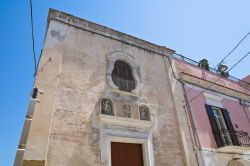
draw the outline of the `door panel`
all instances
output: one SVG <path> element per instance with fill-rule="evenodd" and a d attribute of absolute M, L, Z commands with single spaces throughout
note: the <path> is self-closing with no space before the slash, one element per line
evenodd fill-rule
<path fill-rule="evenodd" d="M 126 166 L 125 160 L 126 162 L 125 148 L 124 150 L 125 146 L 123 146 L 123 144 L 112 142 L 111 145 L 111 154 L 112 166 Z"/>
<path fill-rule="evenodd" d="M 111 154 L 112 166 L 143 166 L 143 160 L 142 149 L 142 145 L 140 144 L 121 143 L 116 142 L 112 142 L 111 145 Z"/>

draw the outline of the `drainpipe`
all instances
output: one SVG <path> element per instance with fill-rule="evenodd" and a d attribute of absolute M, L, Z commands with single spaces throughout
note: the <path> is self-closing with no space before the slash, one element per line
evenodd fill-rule
<path fill-rule="evenodd" d="M 198 165 L 203 166 L 205 165 L 205 163 L 201 150 L 201 145 L 200 141 L 198 137 L 198 134 L 196 126 L 194 122 L 194 119 L 191 112 L 191 108 L 189 104 L 186 92 L 184 85 L 184 82 L 175 75 L 172 64 L 170 57 L 166 56 L 165 56 L 168 60 L 174 77 L 181 85 L 184 96 L 185 104 L 184 108 L 186 113 L 186 117 L 188 118 L 188 123 L 191 135 L 192 142 L 193 148 L 195 152 L 196 160 L 197 158 Z M 187 111 L 185 108 L 186 105 Z"/>
<path fill-rule="evenodd" d="M 187 109 L 186 113 L 187 113 L 188 120 L 190 128 L 192 135 L 191 133 L 193 140 L 193 141 L 195 145 L 194 149 L 196 153 L 198 158 L 197 157 L 199 164 L 200 165 L 205 165 L 204 156 L 203 158 L 201 144 L 199 138 L 197 129 L 196 124 L 195 124 L 193 115 L 191 111 L 191 108 L 188 101 L 187 94 L 185 88 L 185 83 L 181 80 L 178 81 L 181 83 L 181 84 L 185 101 Z"/>

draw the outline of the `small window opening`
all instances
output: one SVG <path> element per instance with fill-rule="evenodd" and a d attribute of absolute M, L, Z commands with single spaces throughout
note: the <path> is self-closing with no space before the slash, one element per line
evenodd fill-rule
<path fill-rule="evenodd" d="M 122 61 L 118 60 L 119 61 L 116 61 L 114 65 L 114 69 L 112 73 L 112 79 L 114 83 L 118 88 L 120 90 L 130 92 L 135 89 L 135 80 L 134 80 L 130 66 L 126 63 Z"/>
<path fill-rule="evenodd" d="M 36 87 L 33 88 L 32 97 L 34 99 L 36 99 L 38 94 L 38 88 Z"/>

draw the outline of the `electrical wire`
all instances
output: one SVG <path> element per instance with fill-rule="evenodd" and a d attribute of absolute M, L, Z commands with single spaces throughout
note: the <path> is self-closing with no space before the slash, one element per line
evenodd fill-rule
<path fill-rule="evenodd" d="M 229 72 L 231 70 L 237 65 L 245 58 L 250 54 L 250 52 L 247 53 L 247 54 L 242 57 L 239 61 L 228 70 Z"/>
<path fill-rule="evenodd" d="M 219 62 L 221 63 L 218 63 L 217 67 L 224 62 L 225 59 L 234 52 L 241 43 L 245 40 L 248 35 L 250 35 L 250 32 L 248 32 L 237 44 L 224 58 Z M 194 88 L 190 88 L 186 93 L 188 94 L 190 92 L 192 92 L 190 91 Z M 176 55 L 181 55 L 179 54 L 178 54 Z M 216 83 L 218 81 L 217 79 Z"/>
<path fill-rule="evenodd" d="M 209 89 L 207 88 L 210 88 L 215 82 L 216 84 L 218 80 L 219 81 L 221 77 L 218 78 L 218 79 L 213 82 L 211 82 L 209 86 L 207 86 L 205 90 L 201 91 L 199 94 L 194 97 L 190 99 L 189 103 L 190 103 L 195 99 L 201 95 L 203 93 Z M 231 71 L 231 70 L 235 67 L 245 58 L 250 54 L 250 52 L 248 52 L 248 53 L 244 55 L 241 59 L 232 66 L 227 72 Z"/>
<path fill-rule="evenodd" d="M 37 66 L 36 62 L 37 64 L 36 60 L 35 47 L 34 33 L 33 18 L 33 13 L 32 4 L 32 0 L 30 0 L 30 17 L 31 25 L 32 39 L 32 45 L 33 53 L 34 65 L 35 71 L 33 76 L 35 76 L 37 71 Z"/>
<path fill-rule="evenodd" d="M 223 63 L 226 58 L 233 53 L 236 49 L 245 39 L 249 34 L 250 36 L 250 32 L 248 32 L 240 41 L 227 55 L 223 58 L 217 66 L 218 66 Z"/>
<path fill-rule="evenodd" d="M 217 66 L 217 67 L 224 62 L 225 59 L 234 52 L 241 43 L 245 40 L 248 35 L 250 35 L 250 32 L 248 32 L 237 44 L 227 55 L 223 58 Z M 230 68 L 234 68 L 237 64 L 241 62 L 241 60 L 242 60 L 246 57 L 244 57 L 240 60 L 232 67 Z M 188 94 L 193 88 L 190 88 L 186 93 Z M 216 83 L 219 79 L 215 81 Z M 228 70 L 228 71 L 229 72 L 231 69 Z M 246 56 L 249 54 L 244 55 Z M 178 54 L 176 55 L 181 55 L 179 54 Z M 208 89 L 210 87 L 209 85 Z"/>

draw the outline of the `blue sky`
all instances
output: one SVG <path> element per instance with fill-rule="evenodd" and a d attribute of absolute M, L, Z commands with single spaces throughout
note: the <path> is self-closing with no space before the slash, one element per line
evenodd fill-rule
<path fill-rule="evenodd" d="M 100 24 L 143 39 L 173 49 L 177 52 L 197 61 L 207 58 L 211 66 L 215 66 L 237 43 L 240 39 L 250 31 L 250 12 L 249 8 L 250 4 L 249 0 L 188 0 L 153 0 L 125 0 L 121 1 L 115 0 L 54 0 L 33 0 L 34 29 L 35 35 L 36 53 L 39 57 L 43 44 L 47 18 L 48 8 L 54 8 L 71 14 Z M 6 166 L 12 165 L 15 155 L 24 120 L 28 105 L 30 92 L 32 88 L 33 80 L 34 66 L 32 54 L 32 49 L 29 6 L 29 0 L 23 1 L 3 0 L 0 2 L 1 20 L 0 33 L 1 31 L 0 48 L 1 52 L 0 59 L 0 73 L 1 89 L 0 102 L 1 106 L 0 135 L 0 166 Z M 228 66 L 231 66 L 245 54 L 250 51 L 250 35 L 226 61 Z M 250 56 L 249 56 L 229 73 L 241 79 L 250 73 Z"/>

